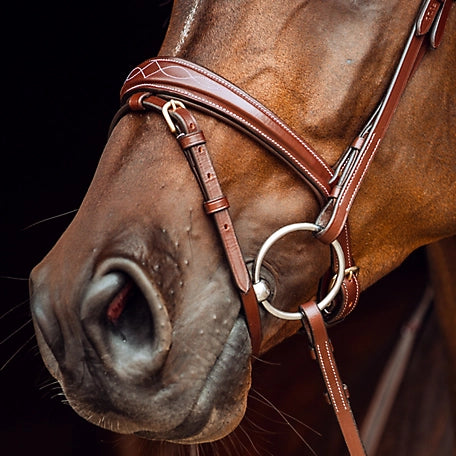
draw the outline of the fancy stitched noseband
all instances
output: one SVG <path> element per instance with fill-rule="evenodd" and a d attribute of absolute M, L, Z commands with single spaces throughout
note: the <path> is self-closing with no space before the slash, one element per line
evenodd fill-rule
<path fill-rule="evenodd" d="M 356 275 L 358 270 L 351 256 L 347 218 L 354 199 L 383 138 L 407 83 L 417 67 L 429 44 L 434 48 L 438 47 L 453 0 L 424 0 L 390 84 L 385 95 L 363 129 L 346 151 L 333 169 L 298 135 L 270 110 L 233 84 L 205 68 L 181 59 L 170 57 L 161 57 L 148 60 L 132 70 L 121 89 L 122 106 L 114 118 L 111 129 L 126 112 L 151 110 L 162 113 L 171 131 L 176 137 L 200 186 L 204 199 L 203 206 L 207 214 L 212 216 L 219 233 L 235 283 L 240 293 L 251 339 L 253 353 L 258 355 L 261 342 L 261 324 L 258 302 L 276 317 L 288 319 L 301 319 L 308 335 L 313 353 L 321 369 L 329 397 L 351 455 L 364 455 L 365 453 L 351 410 L 346 389 L 339 376 L 325 325 L 341 320 L 351 312 L 358 302 L 359 287 Z M 243 257 L 228 210 L 229 202 L 222 190 L 210 157 L 205 138 L 189 107 L 208 113 L 240 129 L 290 165 L 312 188 L 321 206 L 321 212 L 315 223 L 297 223 L 283 227 L 271 235 L 261 248 L 254 267 L 253 283 Z M 312 231 L 317 239 L 332 246 L 336 255 L 332 266 L 321 282 L 322 297 L 318 303 L 313 300 L 299 306 L 298 312 L 282 312 L 268 302 L 270 291 L 261 278 L 261 264 L 267 251 L 273 243 L 290 232 L 298 230 Z"/>

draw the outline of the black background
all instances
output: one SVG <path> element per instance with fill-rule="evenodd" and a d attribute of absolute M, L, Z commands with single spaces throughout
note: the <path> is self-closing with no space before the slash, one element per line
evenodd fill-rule
<path fill-rule="evenodd" d="M 57 389 L 53 387 L 40 359 L 30 320 L 27 277 L 31 269 L 47 252 L 71 220 L 73 214 L 37 224 L 42 220 L 77 209 L 89 184 L 105 143 L 109 123 L 119 104 L 118 93 L 125 77 L 136 64 L 156 54 L 165 32 L 171 3 L 161 0 L 114 2 L 104 0 L 95 2 L 17 2 L 1 9 L 1 151 L 0 170 L 0 364 L 0 451 L 1 455 L 101 455 L 111 447 L 108 435 L 81 420 L 69 407 L 62 405 Z"/>

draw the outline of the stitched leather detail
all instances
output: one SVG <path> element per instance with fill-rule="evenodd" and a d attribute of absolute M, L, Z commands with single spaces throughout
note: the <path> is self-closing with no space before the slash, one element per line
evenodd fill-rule
<path fill-rule="evenodd" d="M 431 45 L 434 49 L 438 47 L 441 43 L 443 36 L 443 34 L 452 4 L 453 0 L 445 0 L 443 6 L 441 7 L 433 25 L 430 34 L 430 41 Z"/>
<path fill-rule="evenodd" d="M 332 346 L 327 333 L 325 324 L 322 315 L 315 302 L 310 301 L 300 306 L 301 311 L 303 314 L 303 325 L 309 339 L 309 341 L 314 352 L 327 390 L 329 402 L 332 406 L 351 456 L 365 456 L 365 452 L 354 417 L 352 413 L 350 403 L 348 397 L 348 390 L 342 381 L 334 358 Z"/>
<path fill-rule="evenodd" d="M 347 267 L 353 265 L 349 247 L 347 218 L 351 207 L 371 163 L 375 156 L 407 84 L 425 53 L 428 34 L 431 45 L 435 47 L 440 43 L 443 31 L 453 0 L 425 0 L 386 95 L 364 129 L 352 144 L 348 161 L 342 160 L 341 173 L 335 176 L 333 171 L 313 149 L 278 117 L 256 100 L 228 81 L 204 68 L 181 59 L 162 57 L 148 60 L 132 70 L 121 91 L 121 100 L 125 102 L 113 120 L 112 126 L 129 110 L 143 110 L 145 106 L 159 111 L 169 98 L 175 98 L 240 128 L 288 163 L 297 173 L 311 184 L 323 209 L 316 223 L 323 228 L 315 237 L 327 244 L 340 237 L 343 241 Z M 180 107 L 172 111 L 172 118 L 183 127 L 178 138 L 201 187 L 206 202 L 205 209 L 213 216 L 221 237 L 235 281 L 241 293 L 241 297 L 252 294 L 250 277 L 243 260 L 224 198 L 210 160 L 204 138 L 189 111 Z M 342 319 L 352 311 L 357 302 L 360 290 L 357 278 L 353 276 L 343 282 L 342 297 L 328 321 L 333 322 Z M 258 309 L 248 308 L 252 304 L 244 304 L 253 344 L 257 344 L 261 326 Z M 144 91 L 160 94 L 160 96 L 149 95 L 145 96 Z M 245 303 L 254 302 L 250 297 Z M 248 321 L 251 313 L 253 321 Z"/>
<path fill-rule="evenodd" d="M 150 90 L 161 93 L 169 97 L 176 97 L 190 102 L 199 108 L 208 109 L 213 113 L 248 131 L 268 148 L 276 153 L 308 180 L 320 195 L 329 195 L 329 189 L 328 181 L 332 176 L 332 170 L 312 148 L 278 117 L 256 100 L 228 81 L 206 69 L 181 59 L 169 57 L 161 57 L 154 59 L 149 59 L 134 69 L 127 78 L 121 92 L 121 100 L 125 99 L 132 93 L 138 90 Z"/>

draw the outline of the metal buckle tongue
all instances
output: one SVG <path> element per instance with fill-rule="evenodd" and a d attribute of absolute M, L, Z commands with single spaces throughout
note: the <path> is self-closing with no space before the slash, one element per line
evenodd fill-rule
<path fill-rule="evenodd" d="M 171 100 L 164 104 L 162 108 L 162 113 L 165 120 L 170 130 L 173 134 L 177 134 L 177 130 L 176 125 L 171 117 L 170 112 L 175 112 L 178 107 L 184 108 L 185 110 L 185 105 L 181 102 L 177 100 L 171 99 Z"/>
<path fill-rule="evenodd" d="M 266 283 L 261 279 L 260 274 L 262 263 L 266 254 L 273 244 L 286 235 L 296 231 L 306 231 L 317 232 L 321 230 L 321 226 L 311 223 L 296 223 L 282 227 L 269 236 L 261 247 L 254 264 L 253 275 L 253 287 L 259 302 L 261 302 L 264 308 L 273 315 L 279 318 L 287 320 L 301 320 L 303 316 L 301 312 L 288 312 L 280 310 L 270 304 L 267 299 L 270 295 L 270 291 Z M 326 296 L 317 305 L 321 312 L 326 309 L 336 297 L 340 289 L 345 276 L 345 259 L 343 250 L 338 240 L 333 240 L 331 245 L 335 252 L 337 257 L 338 270 L 331 288 Z"/>

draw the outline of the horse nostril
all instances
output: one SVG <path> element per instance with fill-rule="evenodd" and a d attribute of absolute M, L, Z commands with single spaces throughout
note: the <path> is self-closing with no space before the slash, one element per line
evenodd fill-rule
<path fill-rule="evenodd" d="M 106 314 L 108 321 L 110 322 L 115 326 L 116 326 L 125 308 L 127 299 L 128 299 L 130 294 L 133 287 L 133 282 L 129 281 L 112 301 L 109 305 Z"/>
<path fill-rule="evenodd" d="M 119 339 L 125 344 L 129 344 L 130 349 L 142 350 L 146 344 L 155 344 L 154 323 L 148 303 L 144 295 L 132 280 L 128 280 L 108 305 L 104 317 L 106 318 L 108 335 L 111 339 L 111 345 L 115 348 L 117 339 Z"/>
<path fill-rule="evenodd" d="M 106 372 L 113 372 L 121 379 L 140 384 L 146 381 L 161 368 L 166 358 L 171 342 L 171 327 L 166 309 L 162 302 L 160 295 L 148 278 L 136 264 L 126 260 L 111 260 L 108 267 L 101 267 L 89 287 L 81 308 L 82 327 L 89 341 L 94 349 Z"/>

